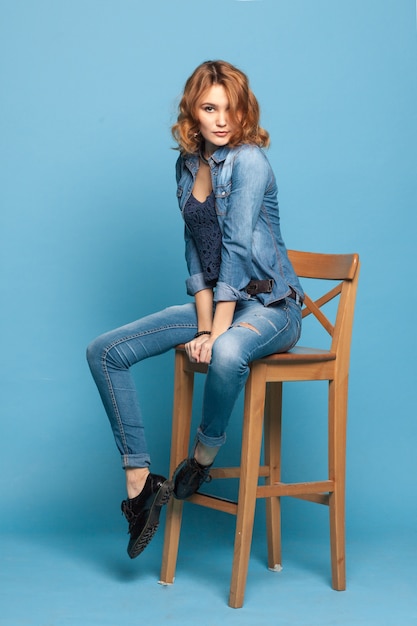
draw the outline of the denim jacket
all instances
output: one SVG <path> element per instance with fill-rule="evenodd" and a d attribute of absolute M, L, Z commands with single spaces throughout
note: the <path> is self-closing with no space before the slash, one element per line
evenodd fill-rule
<path fill-rule="evenodd" d="M 276 181 L 268 160 L 263 150 L 253 145 L 245 144 L 232 148 L 226 146 L 218 149 L 211 155 L 209 162 L 218 220 L 222 236 L 222 248 L 220 272 L 214 295 L 214 301 L 235 301 L 252 297 L 244 290 L 251 280 L 272 279 L 273 284 L 271 293 L 260 293 L 256 296 L 266 307 L 288 296 L 292 288 L 303 300 L 303 291 L 288 257 L 286 248 L 281 236 Z M 180 210 L 183 214 L 186 202 L 191 195 L 199 165 L 199 157 L 195 155 L 179 156 L 176 166 L 177 192 Z M 193 238 L 185 224 L 185 253 L 189 274 L 186 284 L 188 294 L 193 295 L 206 287 L 197 250 Z"/>

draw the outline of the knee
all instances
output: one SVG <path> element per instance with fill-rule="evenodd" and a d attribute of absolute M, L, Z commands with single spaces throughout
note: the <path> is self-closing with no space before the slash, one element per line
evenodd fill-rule
<path fill-rule="evenodd" d="M 241 350 L 236 342 L 230 342 L 230 339 L 222 336 L 214 343 L 213 348 L 212 357 L 210 367 L 214 370 L 226 372 L 231 372 L 235 373 L 240 371 L 244 371 L 247 366 L 247 364 L 242 357 Z"/>
<path fill-rule="evenodd" d="M 93 369 L 101 359 L 102 354 L 104 353 L 105 349 L 104 343 L 101 336 L 100 336 L 95 339 L 88 344 L 86 351 L 86 355 L 87 361 L 91 369 Z"/>

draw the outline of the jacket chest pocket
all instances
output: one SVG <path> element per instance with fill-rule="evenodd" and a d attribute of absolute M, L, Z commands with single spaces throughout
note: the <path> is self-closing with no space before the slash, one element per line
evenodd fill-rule
<path fill-rule="evenodd" d="M 217 186 L 215 191 L 216 209 L 217 215 L 225 215 L 228 207 L 230 194 L 231 194 L 231 180 L 225 184 Z"/>

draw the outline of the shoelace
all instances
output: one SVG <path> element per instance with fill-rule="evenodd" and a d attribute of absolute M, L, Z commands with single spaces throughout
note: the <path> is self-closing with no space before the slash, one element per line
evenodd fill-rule
<path fill-rule="evenodd" d="M 128 532 L 130 532 L 134 525 L 138 516 L 133 510 L 128 500 L 126 500 L 122 502 L 121 510 L 122 508 L 122 514 L 124 514 L 129 524 L 129 528 Z"/>
<path fill-rule="evenodd" d="M 211 475 L 209 474 L 210 468 L 210 466 L 205 467 L 200 465 L 196 460 L 194 467 L 194 471 L 203 481 L 204 482 L 209 483 L 212 479 Z"/>

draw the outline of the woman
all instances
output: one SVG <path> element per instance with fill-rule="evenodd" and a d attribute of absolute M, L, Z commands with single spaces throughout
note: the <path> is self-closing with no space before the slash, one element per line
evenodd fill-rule
<path fill-rule="evenodd" d="M 188 268 L 187 293 L 195 298 L 192 303 L 171 307 L 100 336 L 88 346 L 88 361 L 112 427 L 126 475 L 127 499 L 122 502 L 122 510 L 129 523 L 128 555 L 133 559 L 146 547 L 157 529 L 161 509 L 173 492 L 175 497 L 185 499 L 194 493 L 209 476 L 209 470 L 219 449 L 226 441 L 225 432 L 231 412 L 248 376 L 250 361 L 272 353 L 286 351 L 294 346 L 300 335 L 303 291 L 291 265 L 280 231 L 276 184 L 273 172 L 263 150 L 269 143 L 269 134 L 259 126 L 259 107 L 244 73 L 223 60 L 202 63 L 187 80 L 179 108 L 178 119 L 172 130 L 180 151 L 176 167 L 178 200 L 185 225 L 185 251 Z M 171 481 L 149 472 L 150 461 L 139 404 L 129 368 L 147 357 L 163 353 L 182 342 L 191 361 L 209 364 L 205 385 L 201 420 L 193 452 L 177 468 Z"/>

